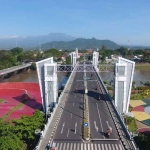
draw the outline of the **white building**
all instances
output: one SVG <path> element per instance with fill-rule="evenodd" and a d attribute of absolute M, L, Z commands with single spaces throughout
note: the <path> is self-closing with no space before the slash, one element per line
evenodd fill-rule
<path fill-rule="evenodd" d="M 129 104 L 130 100 L 130 96 L 132 87 L 133 76 L 134 74 L 135 62 L 119 57 L 118 63 L 116 63 L 115 68 L 115 72 L 114 89 L 115 89 L 114 94 L 115 105 L 116 105 L 120 113 L 127 113 L 128 111 Z"/>

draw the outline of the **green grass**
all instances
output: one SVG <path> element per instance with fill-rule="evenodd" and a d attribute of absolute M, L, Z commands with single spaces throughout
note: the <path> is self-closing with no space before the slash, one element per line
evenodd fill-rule
<path fill-rule="evenodd" d="M 148 70 L 150 70 L 150 65 L 146 64 L 144 65 L 135 65 L 135 69 Z"/>
<path fill-rule="evenodd" d="M 5 100 L 4 99 L 0 99 L 0 103 L 3 103 Z"/>
<path fill-rule="evenodd" d="M 128 125 L 129 131 L 132 132 L 137 130 L 137 127 L 135 119 L 131 121 Z"/>
<path fill-rule="evenodd" d="M 145 99 L 150 97 L 150 92 L 148 95 L 141 93 L 137 93 L 135 94 L 131 94 L 131 95 L 130 99 L 133 100 L 140 100 Z"/>
<path fill-rule="evenodd" d="M 23 107 L 21 106 L 29 100 L 24 100 L 21 102 L 13 108 L 6 114 L 2 117 L 2 120 L 4 120 L 9 117 L 11 113 L 17 110 L 21 107 Z"/>
<path fill-rule="evenodd" d="M 129 107 L 128 111 L 131 112 L 132 111 L 132 107 Z"/>
<path fill-rule="evenodd" d="M 128 126 L 129 131 L 132 132 L 137 130 L 137 126 L 135 118 L 128 116 L 125 117 L 125 122 Z"/>

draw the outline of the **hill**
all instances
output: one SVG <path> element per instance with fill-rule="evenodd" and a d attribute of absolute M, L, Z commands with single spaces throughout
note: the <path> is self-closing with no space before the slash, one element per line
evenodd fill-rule
<path fill-rule="evenodd" d="M 39 45 L 39 43 L 41 44 L 53 41 L 71 41 L 77 38 L 61 33 L 51 33 L 47 35 L 32 36 L 22 37 L 5 38 L 1 38 L 0 41 L 0 49 L 9 49 L 15 47 L 21 47 L 25 49 L 30 49 L 38 45 Z"/>
<path fill-rule="evenodd" d="M 61 49 L 64 50 L 64 49 L 71 50 L 76 48 L 81 49 L 100 49 L 104 44 L 107 48 L 112 49 L 116 49 L 120 47 L 121 46 L 112 41 L 108 40 L 100 40 L 93 38 L 92 39 L 78 38 L 78 39 L 71 41 L 66 42 L 64 41 L 58 41 L 60 42 L 55 41 L 47 43 L 41 45 L 41 49 L 43 50 L 47 50 L 51 48 Z"/>

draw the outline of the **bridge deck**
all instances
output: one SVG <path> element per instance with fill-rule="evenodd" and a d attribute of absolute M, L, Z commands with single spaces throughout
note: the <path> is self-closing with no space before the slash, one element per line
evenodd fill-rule
<path fill-rule="evenodd" d="M 66 88 L 65 94 L 64 94 L 62 99 L 59 103 L 53 119 L 50 125 L 44 138 L 43 139 L 39 149 L 41 150 L 46 149 L 49 140 L 51 144 L 52 141 L 56 142 L 57 150 L 91 150 L 98 150 L 100 146 L 101 150 L 111 150 L 115 149 L 122 150 L 124 149 L 115 125 L 112 117 L 110 113 L 110 108 L 116 119 L 119 127 L 125 140 L 127 147 L 130 147 L 130 142 L 122 127 L 117 116 L 110 103 L 107 94 L 103 88 L 103 85 L 99 82 L 93 80 L 99 80 L 97 75 L 95 72 L 92 77 L 93 81 L 87 83 L 88 89 L 89 117 L 89 121 L 91 137 L 91 141 L 87 142 L 83 141 L 82 138 L 83 113 L 83 94 L 84 92 L 83 81 L 76 82 L 79 80 L 83 80 L 83 72 L 73 72 L 70 82 Z M 112 128 L 112 132 L 109 140 L 106 134 L 107 127 L 108 123 Z M 87 77 L 91 75 L 91 73 L 87 73 Z M 78 92 L 74 92 L 76 88 L 78 88 Z M 54 128 L 56 128 L 56 132 L 52 132 Z M 101 99 L 99 101 L 98 97 L 100 95 Z M 56 122 L 59 120 L 57 127 Z M 96 86 L 98 88 L 95 90 Z M 60 120 L 58 118 L 60 115 Z M 97 125 L 98 131 L 96 128 Z"/>

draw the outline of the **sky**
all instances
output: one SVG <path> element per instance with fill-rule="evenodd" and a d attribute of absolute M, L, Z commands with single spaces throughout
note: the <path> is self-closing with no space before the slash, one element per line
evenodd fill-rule
<path fill-rule="evenodd" d="M 130 39 L 130 45 L 135 45 L 150 46 L 150 0 L 92 0 L 0 0 L 0 38 L 5 38 L 23 36 L 31 36 L 46 35 L 50 33 L 63 33 L 75 37 L 88 38 L 92 38 L 94 37 L 101 40 L 106 39 L 111 40 L 119 44 L 123 44 L 128 45 Z"/>

